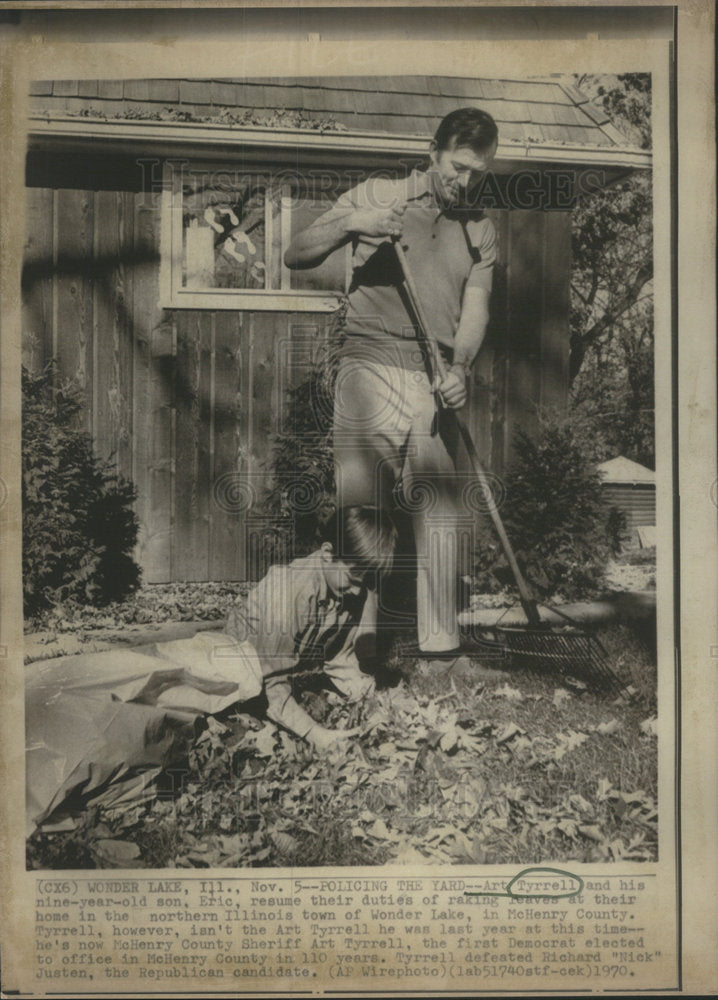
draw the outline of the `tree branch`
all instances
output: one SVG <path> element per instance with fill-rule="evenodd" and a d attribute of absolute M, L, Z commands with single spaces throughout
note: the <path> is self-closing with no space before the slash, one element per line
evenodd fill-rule
<path fill-rule="evenodd" d="M 599 337 L 624 313 L 637 302 L 641 292 L 646 283 L 653 277 L 653 262 L 648 262 L 639 268 L 633 280 L 613 305 L 586 331 L 577 336 L 584 348 L 588 347 Z"/>

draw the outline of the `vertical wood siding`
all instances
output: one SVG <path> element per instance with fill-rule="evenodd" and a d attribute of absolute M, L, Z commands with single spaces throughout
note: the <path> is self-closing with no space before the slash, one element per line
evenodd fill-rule
<path fill-rule="evenodd" d="M 246 579 L 259 574 L 247 506 L 250 491 L 259 496 L 269 480 L 273 439 L 280 427 L 287 388 L 299 379 L 309 357 L 328 335 L 332 316 L 160 309 L 159 304 L 159 194 L 149 192 L 29 187 L 24 278 L 24 361 L 35 370 L 56 356 L 62 376 L 72 378 L 84 389 L 86 403 L 79 422 L 92 436 L 97 453 L 134 481 L 138 490 L 137 511 L 141 527 L 136 554 L 145 582 Z M 493 300 L 491 327 L 476 367 L 467 416 L 483 458 L 498 476 L 503 472 L 515 428 L 535 426 L 535 404 L 564 406 L 568 387 L 568 299 L 570 220 L 566 213 L 495 212 L 501 247 Z"/>

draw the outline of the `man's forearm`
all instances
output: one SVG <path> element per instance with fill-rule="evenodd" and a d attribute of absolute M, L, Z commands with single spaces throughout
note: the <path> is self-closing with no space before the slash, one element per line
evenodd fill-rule
<path fill-rule="evenodd" d="M 352 235 L 349 225 L 352 210 L 348 208 L 343 216 L 335 216 L 325 222 L 319 220 L 294 238 L 285 252 L 284 259 L 285 265 L 292 269 L 310 268 L 318 265 L 335 250 L 349 241 Z"/>
<path fill-rule="evenodd" d="M 466 369 L 473 363 L 484 341 L 489 319 L 489 293 L 483 289 L 475 288 L 467 288 L 459 325 L 454 341 L 453 364 L 462 366 Z"/>

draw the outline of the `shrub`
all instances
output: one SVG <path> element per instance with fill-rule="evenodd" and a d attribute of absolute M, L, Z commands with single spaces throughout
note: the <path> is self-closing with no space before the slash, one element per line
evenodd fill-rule
<path fill-rule="evenodd" d="M 138 586 L 140 573 L 130 554 L 137 540 L 138 522 L 131 506 L 136 498 L 135 487 L 94 455 L 90 436 L 73 426 L 82 404 L 80 393 L 66 383 L 60 383 L 55 367 L 51 364 L 38 374 L 22 371 L 23 587 L 25 614 L 32 615 L 58 603 L 79 602 L 101 604 L 122 598 Z"/>
<path fill-rule="evenodd" d="M 600 475 L 581 447 L 569 423 L 564 420 L 542 416 L 533 435 L 519 430 L 514 440 L 514 457 L 508 468 L 505 481 L 505 500 L 500 512 L 520 566 L 537 596 L 546 599 L 558 593 L 570 600 L 594 596 L 602 587 L 607 563 L 618 549 L 625 529 L 625 520 L 616 508 L 609 508 L 602 495 Z M 492 590 L 512 580 L 506 561 L 486 518 L 476 548 L 479 584 Z"/>
<path fill-rule="evenodd" d="M 280 432 L 275 439 L 272 460 L 273 483 L 264 499 L 263 508 L 273 526 L 265 529 L 263 541 L 264 555 L 268 562 L 290 559 L 312 552 L 319 544 L 321 527 L 330 517 L 336 507 L 336 494 L 333 459 L 332 436 L 334 386 L 338 364 L 338 351 L 341 341 L 340 330 L 345 310 L 340 310 L 329 338 L 321 343 L 307 374 L 302 381 L 289 390 Z"/>

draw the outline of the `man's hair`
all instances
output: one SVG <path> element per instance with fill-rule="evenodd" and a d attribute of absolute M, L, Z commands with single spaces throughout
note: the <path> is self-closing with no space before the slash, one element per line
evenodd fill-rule
<path fill-rule="evenodd" d="M 466 107 L 454 111 L 445 116 L 433 137 L 439 152 L 454 147 L 468 147 L 478 154 L 485 152 L 498 138 L 498 128 L 492 116 L 479 108 L 471 107 Z"/>
<path fill-rule="evenodd" d="M 340 508 L 330 518 L 322 530 L 323 540 L 332 543 L 335 556 L 353 567 L 357 567 L 367 571 L 387 572 L 391 568 L 397 539 L 397 530 L 391 518 L 387 512 L 378 507 L 365 505 Z"/>

